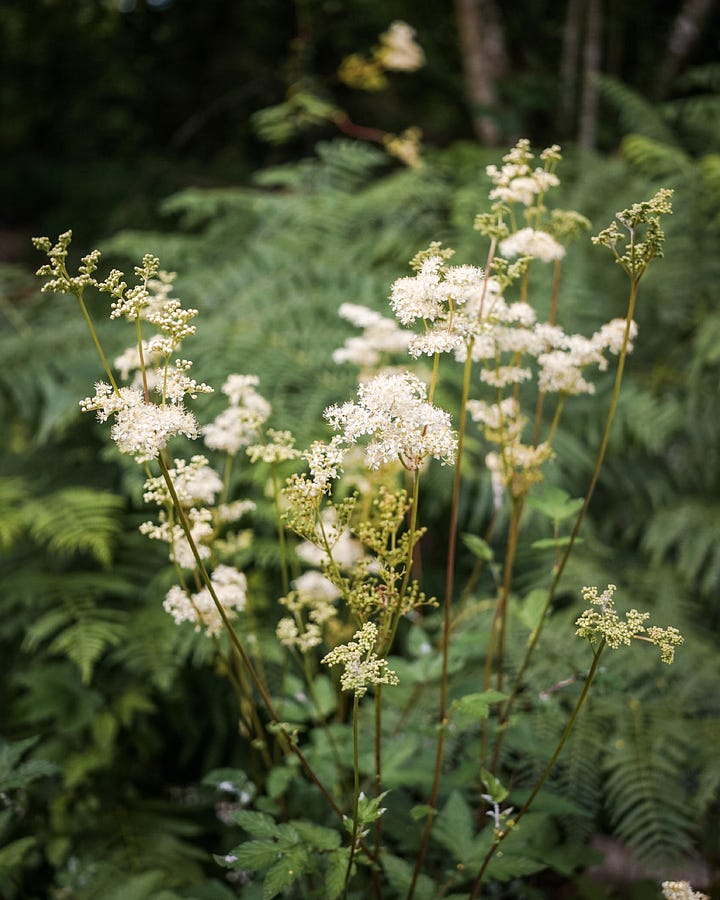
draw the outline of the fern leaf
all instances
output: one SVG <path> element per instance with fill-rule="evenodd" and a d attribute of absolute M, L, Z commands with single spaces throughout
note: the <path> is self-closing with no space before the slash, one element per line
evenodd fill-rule
<path fill-rule="evenodd" d="M 625 158 L 638 170 L 654 178 L 676 178 L 678 173 L 689 170 L 692 161 L 683 149 L 674 145 L 664 143 L 640 134 L 630 134 L 625 137 L 621 144 L 621 150 Z"/>
<path fill-rule="evenodd" d="M 125 638 L 127 613 L 121 610 L 97 608 L 90 600 L 68 600 L 62 609 L 52 610 L 42 617 L 28 630 L 24 644 L 27 649 L 34 649 L 55 634 L 47 649 L 49 653 L 65 656 L 77 666 L 81 673 L 83 684 L 89 684 L 96 663 L 108 648 L 118 645 Z"/>
<path fill-rule="evenodd" d="M 638 93 L 619 81 L 607 75 L 597 77 L 597 82 L 601 95 L 616 108 L 621 122 L 627 132 L 637 133 L 662 144 L 671 146 L 676 144 L 676 138 L 672 131 L 666 124 L 656 106 L 647 101 Z"/>
<path fill-rule="evenodd" d="M 628 844 L 644 861 L 654 862 L 688 853 L 692 846 L 692 834 L 695 824 L 688 812 L 684 786 L 681 779 L 682 769 L 677 760 L 678 744 L 668 729 L 664 729 L 663 740 L 650 743 L 648 723 L 640 708 L 634 705 L 630 713 L 632 724 L 625 737 L 616 744 L 615 752 L 606 759 L 605 796 L 616 836 Z"/>
<path fill-rule="evenodd" d="M 48 545 L 51 550 L 64 557 L 79 552 L 88 552 L 103 565 L 110 565 L 114 545 L 121 530 L 119 515 L 124 505 L 123 499 L 117 495 L 82 487 L 68 487 L 60 490 L 33 503 L 27 511 L 30 532 L 35 539 Z"/>

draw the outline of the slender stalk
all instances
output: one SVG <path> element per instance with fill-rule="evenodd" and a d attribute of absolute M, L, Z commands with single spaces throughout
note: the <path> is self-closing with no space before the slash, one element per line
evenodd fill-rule
<path fill-rule="evenodd" d="M 379 797 L 382 792 L 382 684 L 377 684 L 375 688 L 374 703 L 374 710 L 375 720 L 374 725 L 375 779 L 375 795 Z M 382 843 L 382 817 L 380 816 L 375 820 L 374 839 L 375 858 L 379 863 Z"/>
<path fill-rule="evenodd" d="M 436 805 L 440 787 L 447 721 L 448 691 L 449 684 L 448 673 L 449 652 L 452 621 L 451 610 L 454 585 L 458 517 L 461 477 L 461 466 L 466 426 L 466 413 L 469 391 L 472 362 L 472 345 L 468 346 L 464 369 L 461 403 L 459 416 L 457 457 L 455 467 L 450 518 L 446 567 L 445 594 L 443 609 L 443 626 L 440 646 L 442 661 L 439 708 L 438 713 L 439 727 L 433 778 L 428 805 L 433 811 Z M 412 900 L 418 879 L 427 850 L 427 846 L 434 821 L 434 812 L 429 812 L 426 818 L 407 900 Z"/>
<path fill-rule="evenodd" d="M 524 506 L 524 497 L 519 497 L 512 500 L 507 553 L 501 599 L 496 610 L 495 617 L 497 621 L 496 627 L 498 634 L 496 646 L 497 650 L 497 690 L 501 692 L 503 684 L 503 669 L 508 601 L 512 585 L 512 578 Z M 491 654 L 489 650 L 487 659 L 491 659 Z"/>
<path fill-rule="evenodd" d="M 607 449 L 614 417 L 616 410 L 624 371 L 630 332 L 638 290 L 639 278 L 635 278 L 631 283 L 623 342 L 619 356 L 618 365 L 609 408 L 598 454 L 583 505 L 579 512 L 566 547 L 555 569 L 546 600 L 537 626 L 527 647 L 525 655 L 516 677 L 512 691 L 500 715 L 500 725 L 504 724 L 508 721 L 511 709 L 518 694 L 531 657 L 539 641 L 547 614 L 554 600 L 558 585 L 573 548 L 586 514 L 598 480 Z M 497 760 L 504 733 L 502 727 L 498 733 L 498 739 L 495 750 L 495 762 Z"/>
<path fill-rule="evenodd" d="M 277 526 L 278 540 L 281 556 L 281 573 L 283 590 L 283 594 L 287 595 L 289 591 L 289 580 L 286 536 L 282 518 L 279 499 L 280 493 L 276 466 L 274 463 L 270 465 L 273 490 L 273 498 L 276 516 Z"/>
<path fill-rule="evenodd" d="M 489 864 L 501 844 L 517 825 L 527 812 L 547 780 L 568 739 L 586 699 L 598 669 L 601 656 L 606 644 L 603 638 L 594 654 L 593 661 L 586 677 L 585 684 L 551 758 L 522 808 L 514 818 L 515 822 L 514 826 L 498 834 L 485 859 L 471 889 L 468 900 L 474 900 L 481 886 L 482 880 Z"/>
<path fill-rule="evenodd" d="M 553 276 L 553 282 L 548 320 L 548 324 L 554 325 L 556 320 L 558 302 L 561 267 L 561 259 L 556 259 L 554 263 Z M 532 445 L 536 446 L 539 440 L 539 435 L 542 419 L 542 415 L 545 396 L 545 392 L 541 390 L 538 394 L 533 430 Z"/>
<path fill-rule="evenodd" d="M 183 531 L 187 539 L 199 571 L 227 631 L 231 641 L 241 660 L 269 715 L 282 734 L 290 751 L 296 755 L 311 780 L 321 792 L 333 811 L 342 821 L 343 813 L 300 749 L 286 730 L 277 713 L 269 693 L 252 664 L 230 621 L 224 608 L 218 598 L 211 580 L 191 533 L 190 526 L 177 494 L 165 461 L 160 454 L 158 461 L 162 474 L 171 496 Z"/>
<path fill-rule="evenodd" d="M 447 723 L 448 669 L 450 638 L 452 626 L 451 608 L 454 583 L 458 516 L 462 463 L 472 362 L 473 338 L 467 343 L 458 430 L 458 447 L 455 467 L 449 527 L 444 606 L 443 611 L 443 627 L 440 646 L 442 657 L 442 667 L 439 712 L 439 728 L 431 792 L 428 804 L 431 810 L 426 818 L 407 899 L 413 900 L 418 878 L 426 855 L 428 842 L 435 818 L 434 811 L 439 793 Z M 479 324 L 483 319 L 489 274 L 497 247 L 497 239 L 493 236 L 488 252 L 477 318 Z"/>
<path fill-rule="evenodd" d="M 86 306 L 83 299 L 81 290 L 75 294 L 79 303 L 84 318 L 99 356 L 105 372 L 115 393 L 119 395 L 119 389 L 111 370 L 110 366 L 106 358 L 97 334 Z"/>
<path fill-rule="evenodd" d="M 353 764 L 354 776 L 353 799 L 353 824 L 350 849 L 343 890 L 343 898 L 346 898 L 350 880 L 358 835 L 358 815 L 360 787 L 359 782 L 359 738 L 358 731 L 359 703 L 357 691 L 355 690 L 353 700 Z"/>
<path fill-rule="evenodd" d="M 408 529 L 408 548 L 403 578 L 398 594 L 396 607 L 391 616 L 390 627 L 386 636 L 381 635 L 379 652 L 382 657 L 389 652 L 395 637 L 401 617 L 403 602 L 409 583 L 413 565 L 413 554 L 415 542 L 415 534 L 417 529 L 420 477 L 418 469 L 412 470 L 413 486 L 410 514 L 410 521 Z"/>

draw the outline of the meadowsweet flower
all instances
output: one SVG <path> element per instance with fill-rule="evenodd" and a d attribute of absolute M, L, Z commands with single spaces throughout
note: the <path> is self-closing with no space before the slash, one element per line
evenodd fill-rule
<path fill-rule="evenodd" d="M 441 279 L 441 270 L 444 264 L 442 256 L 436 255 L 425 259 L 416 275 L 403 277 L 395 281 L 391 288 L 390 304 L 398 319 L 405 326 L 419 319 L 433 321 L 443 313 L 444 298 L 440 289 Z"/>
<path fill-rule="evenodd" d="M 295 439 L 291 432 L 286 430 L 281 431 L 269 428 L 266 433 L 266 442 L 248 446 L 246 452 L 252 464 L 260 460 L 269 464 L 275 464 L 297 458 L 302 454 L 294 447 Z"/>
<path fill-rule="evenodd" d="M 530 148 L 530 142 L 526 139 L 521 139 L 503 158 L 503 165 L 499 168 L 495 165 L 486 166 L 486 172 L 494 185 L 489 195 L 489 199 L 509 204 L 519 203 L 527 207 L 533 205 L 538 197 L 559 184 L 559 179 L 549 168 L 560 159 L 560 149 L 556 144 L 541 153 L 540 158 L 546 164 L 546 168 L 537 167 L 532 170 L 530 162 L 534 157 Z"/>
<path fill-rule="evenodd" d="M 418 469 L 427 456 L 432 456 L 444 464 L 454 463 L 457 440 L 451 428 L 449 414 L 427 402 L 427 386 L 410 372 L 377 375 L 372 381 L 359 385 L 357 403 L 349 402 L 339 406 L 331 406 L 324 413 L 334 430 L 341 431 L 341 440 L 346 444 L 355 444 L 361 436 L 370 436 L 370 441 L 366 449 L 366 464 L 372 469 L 399 459 L 406 468 L 413 470 Z"/>
<path fill-rule="evenodd" d="M 565 249 L 548 233 L 539 229 L 525 228 L 512 234 L 500 243 L 500 253 L 506 258 L 512 258 L 518 256 L 534 257 L 546 262 L 562 259 L 565 255 Z"/>
<path fill-rule="evenodd" d="M 369 621 L 357 632 L 353 635 L 354 640 L 335 648 L 322 659 L 322 663 L 330 666 L 341 665 L 345 667 L 340 679 L 342 690 L 355 691 L 358 697 L 362 697 L 370 684 L 399 684 L 398 677 L 388 666 L 387 661 L 378 657 L 374 651 L 378 633 L 377 627 Z"/>
<path fill-rule="evenodd" d="M 398 135 L 388 134 L 383 138 L 383 144 L 387 152 L 411 168 L 420 169 L 424 165 L 421 155 L 422 144 L 421 146 L 422 132 L 418 127 L 409 127 Z"/>
<path fill-rule="evenodd" d="M 174 586 L 169 591 L 163 604 L 164 609 L 173 616 L 175 622 L 179 624 L 185 621 L 193 623 L 197 632 L 204 628 L 208 636 L 217 636 L 223 628 L 222 617 L 207 586 L 196 593 L 190 594 L 179 586 Z M 211 574 L 211 582 L 216 596 L 228 619 L 233 619 L 245 608 L 247 584 L 245 575 L 232 566 L 220 565 Z"/>
<path fill-rule="evenodd" d="M 254 388 L 259 382 L 257 376 L 232 374 L 226 380 L 221 389 L 229 399 L 230 405 L 217 416 L 213 422 L 203 427 L 202 431 L 205 443 L 209 448 L 224 451 L 231 455 L 236 455 L 242 447 L 246 447 L 258 439 L 261 427 L 270 415 L 271 406 Z"/>
<path fill-rule="evenodd" d="M 489 404 L 484 401 L 470 399 L 467 403 L 467 409 L 473 421 L 484 424 L 492 431 L 496 432 L 501 430 L 505 431 L 511 422 L 518 422 L 519 412 L 519 405 L 513 397 L 503 399 L 500 403 Z M 519 426 L 521 431 L 525 423 L 525 417 L 520 417 Z"/>
<path fill-rule="evenodd" d="M 597 587 L 584 587 L 582 591 L 583 599 L 592 605 L 576 620 L 576 634 L 593 642 L 598 638 L 603 639 L 609 648 L 616 649 L 622 645 L 630 645 L 632 639 L 644 640 L 657 645 L 661 652 L 661 660 L 668 664 L 673 663 L 675 648 L 683 644 L 683 638 L 675 627 L 662 628 L 651 626 L 646 628 L 644 624 L 651 614 L 632 609 L 625 614 L 623 621 L 615 610 L 613 598 L 616 586 L 611 584 L 599 595 Z"/>
<path fill-rule="evenodd" d="M 362 545 L 351 533 L 347 528 L 339 531 L 332 523 L 332 510 L 324 510 L 322 518 L 325 537 L 331 549 L 333 563 L 341 570 L 348 570 L 353 568 L 364 556 Z M 318 544 L 307 541 L 301 543 L 296 547 L 296 552 L 300 559 L 311 565 L 324 566 L 331 564 L 326 552 L 319 545 L 322 541 L 318 525 Z"/>
<path fill-rule="evenodd" d="M 246 513 L 256 510 L 256 504 L 250 500 L 237 500 L 227 504 L 221 504 L 216 507 L 215 512 L 215 520 L 218 525 L 227 524 L 235 522 L 242 518 Z"/>
<path fill-rule="evenodd" d="M 178 402 L 173 402 L 163 405 L 145 402 L 142 392 L 137 388 L 121 388 L 117 393 L 106 383 L 98 382 L 94 396 L 86 398 L 79 403 L 83 411 L 95 411 L 99 421 L 104 422 L 111 416 L 115 416 L 115 422 L 111 429 L 111 437 L 116 443 L 120 452 L 131 455 L 139 462 L 146 462 L 155 459 L 173 436 L 182 434 L 189 438 L 197 438 L 199 430 L 195 417 Z"/>
<path fill-rule="evenodd" d="M 385 69 L 395 71 L 414 71 L 422 67 L 425 62 L 425 55 L 421 47 L 416 43 L 415 38 L 416 30 L 404 21 L 394 21 L 386 31 L 380 35 L 381 46 L 375 55 Z"/>
<path fill-rule="evenodd" d="M 538 379 L 538 385 L 540 390 L 547 393 L 556 392 L 570 395 L 591 394 L 595 392 L 595 386 L 583 378 L 581 366 L 574 364 L 572 355 L 561 350 L 556 350 L 543 354 L 538 357 L 540 368 Z"/>
<path fill-rule="evenodd" d="M 706 894 L 694 891 L 689 883 L 685 881 L 666 881 L 661 884 L 664 900 L 711 900 Z"/>
<path fill-rule="evenodd" d="M 163 509 L 159 515 L 160 523 L 146 522 L 141 524 L 139 530 L 150 539 L 164 541 L 170 545 L 170 560 L 182 568 L 193 569 L 196 564 L 196 560 L 185 534 L 180 524 L 169 522 Z M 213 538 L 212 517 L 211 510 L 200 507 L 187 510 L 191 536 L 201 559 L 207 559 L 210 555 L 210 548 L 207 542 Z"/>
<path fill-rule="evenodd" d="M 480 371 L 480 377 L 482 381 L 491 386 L 499 388 L 505 387 L 509 385 L 521 383 L 528 380 L 532 377 L 532 373 L 530 369 L 517 366 L 498 366 L 494 369 L 484 368 Z"/>
<path fill-rule="evenodd" d="M 601 351 L 606 349 L 612 354 L 617 355 L 621 352 L 626 328 L 626 320 L 618 318 L 605 323 L 593 336 L 592 340 L 596 347 Z M 638 332 L 638 328 L 635 321 L 631 321 L 628 337 L 627 352 L 632 352 L 633 348 L 633 344 Z"/>
<path fill-rule="evenodd" d="M 357 327 L 362 328 L 364 333 L 360 336 L 348 338 L 343 347 L 333 351 L 333 361 L 339 364 L 348 362 L 366 369 L 378 367 L 383 353 L 405 352 L 411 334 L 400 329 L 394 320 L 384 316 L 366 307 L 355 304 L 343 303 L 338 310 L 339 315 Z"/>
<path fill-rule="evenodd" d="M 185 508 L 204 504 L 213 504 L 216 495 L 223 489 L 222 479 L 210 466 L 207 458 L 201 455 L 194 455 L 189 462 L 182 459 L 175 459 L 173 468 L 168 470 L 178 498 Z M 153 502 L 160 506 L 172 503 L 172 498 L 163 476 L 149 478 L 145 481 L 143 499 L 146 503 Z"/>
<path fill-rule="evenodd" d="M 294 614 L 294 619 L 287 617 L 281 619 L 276 628 L 276 633 L 281 644 L 288 647 L 296 647 L 303 653 L 322 643 L 322 626 L 336 616 L 334 602 L 341 594 L 337 587 L 327 578 L 317 571 L 307 571 L 293 582 L 293 590 L 286 596 L 280 599 L 280 603 Z"/>

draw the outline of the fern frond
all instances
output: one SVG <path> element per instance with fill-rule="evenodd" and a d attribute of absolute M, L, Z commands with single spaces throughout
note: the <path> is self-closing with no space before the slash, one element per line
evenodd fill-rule
<path fill-rule="evenodd" d="M 107 566 L 111 563 L 114 544 L 121 530 L 119 515 L 124 506 L 124 500 L 116 495 L 83 487 L 69 487 L 60 490 L 28 505 L 26 513 L 30 533 L 36 541 L 47 544 L 50 550 L 62 556 L 68 556 L 80 552 L 90 553 L 99 563 Z"/>
<path fill-rule="evenodd" d="M 643 546 L 655 563 L 664 562 L 672 555 L 678 570 L 690 581 L 698 584 L 701 591 L 706 594 L 711 593 L 720 582 L 720 545 L 717 538 L 717 529 L 720 518 L 720 503 L 707 499 L 685 498 L 676 503 L 670 508 L 659 510 L 648 523 L 643 539 Z"/>
<path fill-rule="evenodd" d="M 622 125 L 626 131 L 642 135 L 659 143 L 671 146 L 676 144 L 677 140 L 673 132 L 664 121 L 656 105 L 652 104 L 635 91 L 620 81 L 606 75 L 602 75 L 597 78 L 597 82 L 601 95 L 616 108 Z"/>
<path fill-rule="evenodd" d="M 652 862 L 676 858 L 691 851 L 696 823 L 688 805 L 681 773 L 687 756 L 678 736 L 665 719 L 655 733 L 638 703 L 631 701 L 628 717 L 631 721 L 629 728 L 623 730 L 623 738 L 616 738 L 614 751 L 606 756 L 605 800 L 616 836 L 625 842 L 645 861 Z"/>
<path fill-rule="evenodd" d="M 123 610 L 97 608 L 91 601 L 67 600 L 63 608 L 49 611 L 29 628 L 24 643 L 25 648 L 32 651 L 55 635 L 47 649 L 49 653 L 65 656 L 79 668 L 84 685 L 90 682 L 95 664 L 107 649 L 120 643 L 126 635 L 126 622 L 128 614 Z"/>
<path fill-rule="evenodd" d="M 621 143 L 621 151 L 630 164 L 640 171 L 654 178 L 661 179 L 676 178 L 678 174 L 689 169 L 691 165 L 690 156 L 680 147 L 659 141 L 641 134 L 634 133 L 626 136 Z"/>

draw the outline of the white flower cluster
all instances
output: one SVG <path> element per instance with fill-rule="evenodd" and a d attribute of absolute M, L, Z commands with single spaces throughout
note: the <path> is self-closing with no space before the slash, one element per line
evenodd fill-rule
<path fill-rule="evenodd" d="M 189 542 L 181 525 L 177 523 L 171 523 L 168 519 L 165 510 L 161 510 L 158 524 L 150 521 L 142 523 L 139 528 L 140 532 L 151 539 L 165 542 L 170 545 L 169 555 L 172 562 L 183 568 L 190 569 L 194 568 L 197 563 Z M 186 511 L 192 539 L 200 558 L 205 559 L 209 558 L 211 552 L 209 544 L 215 533 L 212 524 L 213 515 L 210 509 L 202 508 L 192 508 Z"/>
<path fill-rule="evenodd" d="M 210 466 L 207 458 L 201 455 L 194 455 L 189 462 L 182 459 L 175 459 L 173 468 L 169 469 L 169 474 L 179 501 L 183 507 L 192 507 L 201 504 L 213 504 L 216 495 L 222 491 L 223 485 L 221 478 Z M 159 507 L 173 502 L 164 476 L 150 477 L 145 481 L 143 499 L 146 503 L 155 502 Z"/>
<path fill-rule="evenodd" d="M 549 262 L 562 259 L 565 255 L 565 248 L 553 237 L 543 230 L 527 227 L 514 232 L 500 243 L 500 253 L 507 258 L 513 258 L 519 256 L 537 258 L 544 262 Z"/>
<path fill-rule="evenodd" d="M 380 35 L 381 46 L 376 55 L 385 69 L 396 71 L 414 71 L 422 67 L 425 62 L 425 56 L 423 50 L 415 41 L 415 29 L 405 22 L 400 20 L 392 22 L 387 31 Z"/>
<path fill-rule="evenodd" d="M 195 625 L 195 630 L 199 631 L 204 628 L 208 636 L 218 636 L 223 626 L 223 620 L 210 591 L 207 587 L 193 594 L 176 585 L 171 588 L 167 594 L 163 606 L 178 624 L 188 621 Z M 216 596 L 228 619 L 233 619 L 245 608 L 247 584 L 245 575 L 232 566 L 218 565 L 211 575 L 211 582 Z"/>
<path fill-rule="evenodd" d="M 547 167 L 531 168 L 530 162 L 534 157 L 530 150 L 530 142 L 526 139 L 521 139 L 511 151 L 503 157 L 503 165 L 500 169 L 494 165 L 487 166 L 486 171 L 494 186 L 490 193 L 490 199 L 512 204 L 519 203 L 527 207 L 535 203 L 538 197 L 543 195 L 547 190 L 558 185 L 560 181 L 555 174 L 549 170 L 549 165 L 560 159 L 560 147 L 554 145 L 544 150 L 540 157 Z"/>
<path fill-rule="evenodd" d="M 427 386 L 416 376 L 407 372 L 380 374 L 358 388 L 358 403 L 348 402 L 340 406 L 332 406 L 325 410 L 325 417 L 336 431 L 341 431 L 341 443 L 354 445 L 362 435 L 371 437 L 366 449 L 366 463 L 370 469 L 377 469 L 383 464 L 399 460 L 408 470 L 417 470 L 429 455 L 445 464 L 453 464 L 458 441 L 451 427 L 449 414 L 427 402 Z"/>
<path fill-rule="evenodd" d="M 260 436 L 260 429 L 270 415 L 271 409 L 270 405 L 255 389 L 260 380 L 256 376 L 250 375 L 230 374 L 221 388 L 229 399 L 230 405 L 217 416 L 214 421 L 203 428 L 204 441 L 209 448 L 224 451 L 231 455 L 236 455 L 241 448 L 257 441 Z"/>
<path fill-rule="evenodd" d="M 276 633 L 281 644 L 288 647 L 297 647 L 302 653 L 322 643 L 322 626 L 336 615 L 334 601 L 340 596 L 340 592 L 330 580 L 317 571 L 308 571 L 293 582 L 294 589 L 287 597 L 281 598 L 280 603 L 294 614 L 294 618 L 284 617 L 278 624 Z"/>
<path fill-rule="evenodd" d="M 666 881 L 661 884 L 664 900 L 711 900 L 706 894 L 694 891 L 689 883 L 685 881 Z"/>
<path fill-rule="evenodd" d="M 379 365 L 383 354 L 406 352 L 411 335 L 398 327 L 395 321 L 361 305 L 348 303 L 342 303 L 338 311 L 340 316 L 363 330 L 363 335 L 348 338 L 343 347 L 333 351 L 333 361 L 338 364 L 351 363 L 365 369 L 373 369 Z"/>
<path fill-rule="evenodd" d="M 341 686 L 342 690 L 355 691 L 358 698 L 366 694 L 369 684 L 398 684 L 398 677 L 388 666 L 387 661 L 378 657 L 374 651 L 378 633 L 377 627 L 373 623 L 369 622 L 353 635 L 354 640 L 335 648 L 322 659 L 323 664 L 330 666 L 342 664 L 345 668 L 341 676 Z"/>
<path fill-rule="evenodd" d="M 246 452 L 251 462 L 255 463 L 259 460 L 271 464 L 275 464 L 300 457 L 300 451 L 294 447 L 295 439 L 290 431 L 284 430 L 267 429 L 265 442 L 248 446 Z"/>
<path fill-rule="evenodd" d="M 140 463 L 156 459 L 172 437 L 181 434 L 192 439 L 198 437 L 199 429 L 194 415 L 183 407 L 181 401 L 177 400 L 162 404 L 147 403 L 140 389 L 132 387 L 120 388 L 117 393 L 106 382 L 99 382 L 95 387 L 95 395 L 80 401 L 82 411 L 95 411 L 99 421 L 104 422 L 112 415 L 116 418 L 111 430 L 111 437 L 116 443 L 120 452 L 131 455 Z"/>

